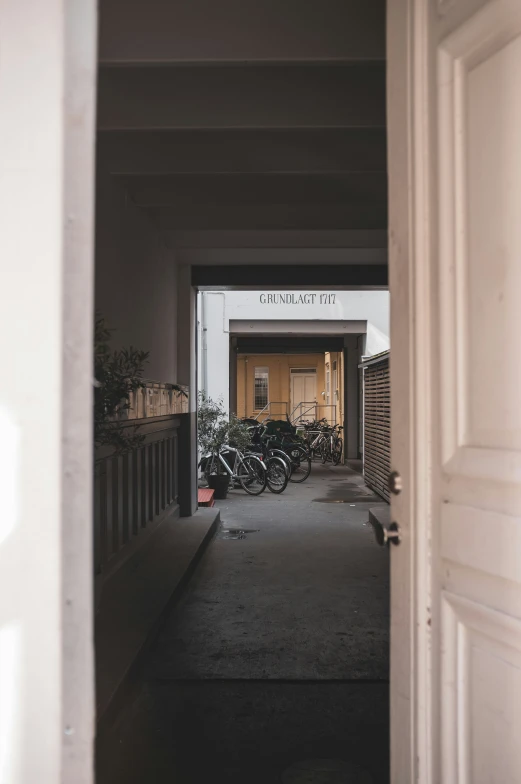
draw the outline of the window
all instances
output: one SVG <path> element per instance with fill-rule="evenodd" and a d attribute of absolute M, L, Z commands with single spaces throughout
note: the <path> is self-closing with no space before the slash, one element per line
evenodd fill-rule
<path fill-rule="evenodd" d="M 263 409 L 268 403 L 268 386 L 269 372 L 268 367 L 255 367 L 254 386 L 254 409 L 257 410 Z"/>
<path fill-rule="evenodd" d="M 337 364 L 337 360 L 333 361 L 333 400 L 335 403 L 338 398 L 338 383 Z"/>

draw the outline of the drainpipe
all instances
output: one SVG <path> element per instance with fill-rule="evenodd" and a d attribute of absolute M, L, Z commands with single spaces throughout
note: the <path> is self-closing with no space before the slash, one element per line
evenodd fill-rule
<path fill-rule="evenodd" d="M 248 364 L 248 359 L 245 355 L 244 360 L 244 416 L 248 418 L 247 403 L 247 396 L 248 384 L 247 380 Z"/>
<path fill-rule="evenodd" d="M 201 334 L 202 356 L 202 387 L 205 394 L 208 395 L 208 375 L 207 358 L 208 354 L 207 349 L 207 332 L 206 309 L 205 302 L 206 304 L 206 295 L 203 291 L 201 294 Z"/>

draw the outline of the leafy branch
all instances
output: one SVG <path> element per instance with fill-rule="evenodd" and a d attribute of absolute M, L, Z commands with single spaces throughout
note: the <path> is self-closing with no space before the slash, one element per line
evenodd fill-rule
<path fill-rule="evenodd" d="M 240 450 L 245 450 L 251 442 L 250 433 L 247 426 L 233 415 L 228 420 L 224 410 L 222 397 L 216 401 L 209 398 L 204 392 L 200 392 L 198 398 L 198 446 L 202 455 L 219 451 L 225 444 L 236 447 Z"/>
<path fill-rule="evenodd" d="M 96 446 L 112 446 L 118 455 L 139 447 L 143 442 L 144 436 L 138 433 L 139 426 L 128 427 L 122 425 L 118 418 L 131 408 L 131 397 L 136 391 L 144 386 L 143 375 L 145 365 L 148 361 L 149 353 L 132 347 L 116 350 L 110 349 L 110 339 L 113 331 L 107 325 L 103 316 L 97 315 L 95 322 L 94 347 L 94 365 L 95 381 L 94 404 L 94 437 Z"/>

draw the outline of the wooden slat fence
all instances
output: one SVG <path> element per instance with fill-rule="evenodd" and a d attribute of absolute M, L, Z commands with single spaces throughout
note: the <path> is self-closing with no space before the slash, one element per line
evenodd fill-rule
<path fill-rule="evenodd" d="M 364 413 L 363 417 L 364 439 L 364 477 L 367 485 L 389 502 L 388 477 L 390 470 L 390 386 L 389 355 L 388 353 L 379 361 L 373 362 L 364 367 Z"/>

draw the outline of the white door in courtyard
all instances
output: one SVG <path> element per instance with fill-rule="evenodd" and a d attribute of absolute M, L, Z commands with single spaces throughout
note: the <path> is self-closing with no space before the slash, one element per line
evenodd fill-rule
<path fill-rule="evenodd" d="M 291 369 L 291 405 L 290 412 L 296 412 L 292 415 L 292 419 L 298 416 L 304 419 L 312 419 L 315 415 L 315 409 L 311 404 L 316 402 L 316 369 L 308 368 L 304 369 Z"/>
<path fill-rule="evenodd" d="M 393 784 L 514 784 L 521 780 L 521 307 L 521 1 L 509 0 L 390 0 L 388 7 L 388 96 L 389 130 L 392 441 L 392 468 L 400 473 L 403 490 L 393 498 L 392 515 L 401 530 L 401 544 L 391 547 L 391 747 Z"/>

